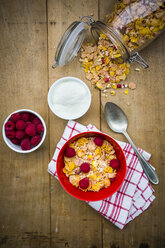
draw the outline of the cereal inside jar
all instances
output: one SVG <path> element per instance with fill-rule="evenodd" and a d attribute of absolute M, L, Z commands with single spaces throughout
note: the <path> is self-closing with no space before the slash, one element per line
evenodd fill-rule
<path fill-rule="evenodd" d="M 118 171 L 120 167 L 120 162 L 117 158 L 114 148 L 108 141 L 99 136 L 96 137 L 83 137 L 76 140 L 71 143 L 66 149 L 64 156 L 64 165 L 63 171 L 68 178 L 71 184 L 77 188 L 84 191 L 92 191 L 97 192 L 104 188 L 109 187 L 114 180 Z"/>

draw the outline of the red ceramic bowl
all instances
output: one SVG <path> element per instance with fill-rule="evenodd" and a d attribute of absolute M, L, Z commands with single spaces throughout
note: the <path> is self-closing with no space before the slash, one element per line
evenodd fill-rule
<path fill-rule="evenodd" d="M 95 201 L 102 200 L 110 196 L 116 192 L 119 189 L 123 182 L 126 174 L 126 160 L 123 152 L 121 148 L 117 142 L 109 136 L 105 134 L 96 132 L 84 132 L 77 135 L 76 135 L 67 141 L 61 149 L 58 156 L 57 161 L 57 174 L 60 182 L 65 190 L 71 195 L 81 200 L 88 201 Z M 64 154 L 67 146 L 79 138 L 84 137 L 92 137 L 95 136 L 100 136 L 104 139 L 110 142 L 113 146 L 116 152 L 117 159 L 121 160 L 120 161 L 120 168 L 116 176 L 115 181 L 111 183 L 111 185 L 107 188 L 102 189 L 98 192 L 94 192 L 86 191 L 88 192 L 83 191 L 78 188 L 77 188 L 70 183 L 68 178 L 62 170 L 63 170 L 64 166 Z"/>

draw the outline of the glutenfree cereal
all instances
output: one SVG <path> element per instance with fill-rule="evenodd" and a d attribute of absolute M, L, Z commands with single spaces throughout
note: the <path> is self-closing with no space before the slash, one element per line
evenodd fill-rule
<path fill-rule="evenodd" d="M 86 191 L 92 191 L 97 192 L 104 188 L 109 187 L 112 181 L 114 181 L 118 170 L 120 166 L 120 161 L 117 159 L 115 151 L 112 145 L 106 140 L 102 139 L 99 135 L 98 137 L 83 137 L 71 143 L 66 149 L 64 156 L 64 161 L 65 167 L 64 165 L 63 171 L 69 179 L 70 183 L 81 190 Z"/>

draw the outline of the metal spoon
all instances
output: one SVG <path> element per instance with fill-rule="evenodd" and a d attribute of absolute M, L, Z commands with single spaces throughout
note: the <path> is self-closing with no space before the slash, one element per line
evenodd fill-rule
<path fill-rule="evenodd" d="M 112 130 L 113 131 L 115 132 L 124 134 L 127 139 L 131 145 L 138 158 L 145 173 L 148 178 L 153 184 L 157 184 L 159 183 L 159 179 L 155 171 L 151 165 L 149 164 L 138 150 L 131 139 L 126 131 L 128 125 L 128 121 L 126 116 L 124 112 L 122 111 L 120 107 L 119 107 L 115 104 L 111 102 L 107 102 L 104 109 L 104 112 L 107 123 Z"/>

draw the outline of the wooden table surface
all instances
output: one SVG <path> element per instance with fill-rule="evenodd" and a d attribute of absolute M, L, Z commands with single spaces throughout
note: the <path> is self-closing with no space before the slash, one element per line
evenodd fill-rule
<path fill-rule="evenodd" d="M 0 122 L 1 128 L 5 119 L 11 112 L 23 108 L 29 108 L 39 113 L 46 120 L 47 134 L 45 142 L 37 151 L 25 155 L 16 153 L 8 148 L 4 142 L 1 133 L 0 147 L 0 247 L 21 248 L 47 248 L 51 247 L 60 248 L 66 247 L 75 248 L 157 248 L 165 247 L 164 218 L 164 181 L 165 175 L 164 171 L 165 125 L 165 100 L 164 67 L 165 53 L 164 46 L 165 36 L 164 33 L 140 53 L 151 66 L 147 70 L 140 68 L 140 72 L 135 71 L 136 65 L 131 65 L 131 72 L 126 82 L 135 82 L 138 88 L 125 96 L 123 90 L 118 90 L 116 96 L 108 96 L 107 98 L 91 85 L 85 78 L 84 72 L 76 58 L 67 66 L 53 70 L 51 66 L 54 61 L 54 53 L 62 34 L 69 25 L 83 15 L 93 15 L 94 19 L 104 20 L 105 15 L 111 11 L 114 1 L 100 0 L 46 0 L 0 0 L 0 71 L 0 105 L 1 117 Z M 92 95 L 92 103 L 88 113 L 76 121 L 86 125 L 90 122 L 116 139 L 126 141 L 124 137 L 111 132 L 105 121 L 103 113 L 104 106 L 107 101 L 112 101 L 120 106 L 127 113 L 129 121 L 128 131 L 136 145 L 146 150 L 152 154 L 151 163 L 155 166 L 161 182 L 158 186 L 154 186 L 156 199 L 148 210 L 131 222 L 121 231 L 84 202 L 75 199 L 65 192 L 59 182 L 47 173 L 47 167 L 67 122 L 55 116 L 50 110 L 47 103 L 48 90 L 54 81 L 65 76 L 74 76 L 84 80 L 89 87 Z"/>

